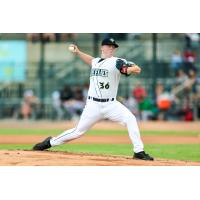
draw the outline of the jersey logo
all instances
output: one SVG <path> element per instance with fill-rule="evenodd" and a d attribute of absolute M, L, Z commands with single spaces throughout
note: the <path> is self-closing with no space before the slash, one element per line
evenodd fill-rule
<path fill-rule="evenodd" d="M 91 70 L 90 76 L 97 76 L 108 77 L 108 70 L 107 69 L 103 69 L 93 68 Z"/>

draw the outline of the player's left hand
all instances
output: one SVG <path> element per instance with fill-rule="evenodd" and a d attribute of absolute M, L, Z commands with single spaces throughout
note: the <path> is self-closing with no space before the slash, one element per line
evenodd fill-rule
<path fill-rule="evenodd" d="M 141 68 L 138 66 L 134 64 L 133 63 L 130 67 L 130 64 L 128 68 L 127 66 L 127 74 L 129 75 L 133 73 L 134 74 L 140 74 L 141 72 Z"/>
<path fill-rule="evenodd" d="M 133 72 L 133 73 L 138 74 L 142 73 L 141 72 L 141 68 L 139 66 L 135 65 L 132 66 Z"/>

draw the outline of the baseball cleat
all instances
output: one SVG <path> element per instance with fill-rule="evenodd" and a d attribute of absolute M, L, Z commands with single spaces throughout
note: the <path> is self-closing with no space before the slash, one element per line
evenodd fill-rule
<path fill-rule="evenodd" d="M 136 153 L 134 153 L 134 157 L 132 158 L 136 159 L 147 160 L 153 161 L 154 159 L 154 158 L 147 154 L 143 151 Z"/>
<path fill-rule="evenodd" d="M 50 141 L 52 137 L 49 137 L 47 138 L 43 141 L 40 143 L 36 144 L 33 148 L 33 150 L 40 151 L 42 151 L 51 147 Z"/>

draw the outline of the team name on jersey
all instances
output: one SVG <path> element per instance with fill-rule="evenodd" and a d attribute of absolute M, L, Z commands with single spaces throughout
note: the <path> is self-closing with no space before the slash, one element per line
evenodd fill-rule
<path fill-rule="evenodd" d="M 92 68 L 90 75 L 91 76 L 97 76 L 108 77 L 108 70 L 106 69 Z"/>

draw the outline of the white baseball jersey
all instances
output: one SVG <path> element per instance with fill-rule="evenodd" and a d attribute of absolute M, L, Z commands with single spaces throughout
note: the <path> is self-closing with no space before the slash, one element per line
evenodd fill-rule
<path fill-rule="evenodd" d="M 120 77 L 121 74 L 119 70 L 119 66 L 122 62 L 126 63 L 127 61 L 126 60 L 115 57 L 111 57 L 106 59 L 96 58 L 92 60 L 92 66 L 90 76 L 90 85 L 88 93 L 88 97 L 89 96 L 101 99 L 112 98 L 116 98 L 117 94 Z"/>

